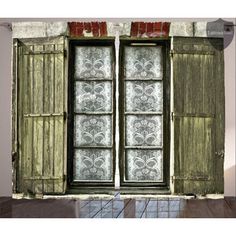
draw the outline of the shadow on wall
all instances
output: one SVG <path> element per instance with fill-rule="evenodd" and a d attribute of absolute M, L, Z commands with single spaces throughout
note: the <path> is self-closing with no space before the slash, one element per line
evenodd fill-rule
<path fill-rule="evenodd" d="M 236 165 L 233 166 L 229 168 L 224 170 L 224 187 L 225 191 L 224 192 L 224 196 L 236 196 L 236 185 L 235 187 L 236 183 Z"/>

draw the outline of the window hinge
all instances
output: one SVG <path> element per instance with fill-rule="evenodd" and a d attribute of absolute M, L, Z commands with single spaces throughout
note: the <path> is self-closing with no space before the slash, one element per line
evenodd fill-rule
<path fill-rule="evenodd" d="M 12 155 L 12 162 L 15 162 L 18 156 L 18 153 L 17 152 L 13 152 Z"/>
<path fill-rule="evenodd" d="M 67 175 L 65 173 L 63 176 L 63 181 L 66 181 Z"/>
<path fill-rule="evenodd" d="M 68 50 L 64 49 L 64 57 L 67 57 L 67 51 Z"/>
<path fill-rule="evenodd" d="M 174 54 L 174 50 L 170 50 L 170 57 L 172 58 Z"/>
<path fill-rule="evenodd" d="M 171 115 L 171 121 L 173 121 L 174 117 L 174 112 L 171 112 L 170 117 Z"/>
<path fill-rule="evenodd" d="M 67 120 L 68 116 L 67 117 L 67 112 L 64 111 L 63 114 L 64 121 Z"/>

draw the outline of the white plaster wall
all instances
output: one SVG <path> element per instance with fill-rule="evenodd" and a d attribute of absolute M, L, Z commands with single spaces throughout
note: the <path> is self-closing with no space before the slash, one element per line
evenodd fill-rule
<path fill-rule="evenodd" d="M 0 196 L 11 196 L 11 168 L 12 170 L 11 163 L 11 104 L 11 43 L 12 45 L 11 32 L 6 28 L 0 27 Z"/>
<path fill-rule="evenodd" d="M 0 106 L 0 196 L 11 196 L 12 191 L 11 178 L 11 173 L 12 169 L 11 162 L 11 133 L 10 129 L 11 117 L 11 51 L 12 33 L 6 28 L 0 26 Z M 235 157 L 235 81 L 236 77 L 235 70 L 235 37 L 234 40 L 225 51 L 225 73 L 226 115 L 225 132 L 226 130 L 225 147 L 225 170 L 224 174 L 225 178 L 225 196 L 236 196 L 236 175 L 235 168 L 236 164 Z M 88 19 L 87 21 L 96 21 L 96 20 L 120 23 L 127 23 L 131 21 L 175 21 L 176 28 L 171 29 L 170 34 L 173 35 L 192 36 L 192 26 L 191 22 L 202 21 L 200 22 L 215 20 L 215 19 L 164 19 L 157 18 L 159 19 Z M 44 28 L 44 30 L 37 33 L 40 37 L 40 32 L 48 36 L 53 36 L 65 30 L 65 26 L 62 21 L 86 21 L 85 19 L 19 19 L 0 19 L 0 22 L 17 22 L 21 21 L 28 22 L 32 21 L 37 22 L 42 21 L 51 23 L 43 24 L 35 23 L 39 29 Z M 117 24 L 117 27 L 121 27 L 124 34 L 126 33 L 129 28 L 129 24 Z M 199 25 L 198 36 L 201 36 L 201 31 L 204 35 L 202 28 L 203 24 Z M 54 22 L 57 22 L 57 30 L 53 30 Z M 181 22 L 189 22 L 181 26 Z M 110 29 L 115 34 L 114 29 Z"/>
<path fill-rule="evenodd" d="M 233 42 L 224 50 L 225 68 L 225 152 L 224 175 L 224 182 L 225 196 L 236 196 L 236 165 L 235 142 L 235 91 L 236 69 L 236 38 L 234 34 Z M 234 19 L 234 24 L 236 23 Z M 236 27 L 234 29 L 236 32 Z"/>

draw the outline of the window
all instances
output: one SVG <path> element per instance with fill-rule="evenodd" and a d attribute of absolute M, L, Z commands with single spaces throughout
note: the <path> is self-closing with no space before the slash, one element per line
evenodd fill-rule
<path fill-rule="evenodd" d="M 129 186 L 142 187 L 147 186 L 158 187 L 168 187 L 167 181 L 168 177 L 169 153 L 167 142 L 169 135 L 169 83 L 169 72 L 167 69 L 169 65 L 168 45 L 168 41 L 155 41 L 146 40 L 140 41 L 122 40 L 120 47 L 120 103 L 120 134 L 121 138 L 120 147 L 120 154 L 121 186 Z"/>
<path fill-rule="evenodd" d="M 119 65 L 119 78 L 115 76 L 116 55 L 114 39 L 69 39 L 62 36 L 53 38 L 14 39 L 13 118 L 13 134 L 14 170 L 14 192 L 53 194 L 62 194 L 70 191 L 75 193 L 94 192 L 99 188 L 103 192 L 114 188 L 116 159 L 119 163 L 121 190 L 132 192 L 145 189 L 154 192 L 168 192 L 170 188 L 172 193 L 222 193 L 223 189 L 224 116 L 224 72 L 223 51 L 214 46 L 223 44 L 222 39 L 176 37 L 163 39 L 145 39 L 120 38 Z M 119 114 L 116 114 L 116 81 L 118 81 L 119 95 Z M 115 130 L 117 116 L 119 116 L 119 133 Z M 119 136 L 119 150 L 115 150 L 116 140 Z"/>
<path fill-rule="evenodd" d="M 115 93 L 115 57 L 114 40 L 92 40 L 88 41 L 70 40 L 70 72 L 70 82 L 71 86 L 69 91 L 70 97 L 70 107 L 71 121 L 68 129 L 72 131 L 73 135 L 69 136 L 70 142 L 69 156 L 70 164 L 70 177 L 69 181 L 72 186 L 81 185 L 87 187 L 92 185 L 96 186 L 107 185 L 114 185 L 115 161 L 115 103 L 114 99 Z"/>

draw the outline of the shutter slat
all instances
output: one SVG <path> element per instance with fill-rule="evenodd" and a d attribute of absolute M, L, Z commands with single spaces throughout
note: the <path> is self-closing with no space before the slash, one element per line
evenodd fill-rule
<path fill-rule="evenodd" d="M 216 147 L 215 151 L 216 155 L 215 156 L 216 162 L 215 166 L 216 178 L 215 182 L 216 188 L 216 192 L 223 192 L 224 186 L 224 152 L 225 150 L 224 145 L 225 127 L 225 107 L 224 98 L 225 94 L 224 93 L 225 89 L 224 82 L 224 58 L 223 51 L 218 51 L 218 55 L 215 62 L 215 68 L 216 72 L 215 74 L 215 78 L 218 82 L 216 85 L 215 94 L 216 94 L 215 98 L 216 102 L 215 111 L 217 115 L 215 121 L 216 126 L 215 131 L 216 136 L 215 137 L 215 143 Z"/>

